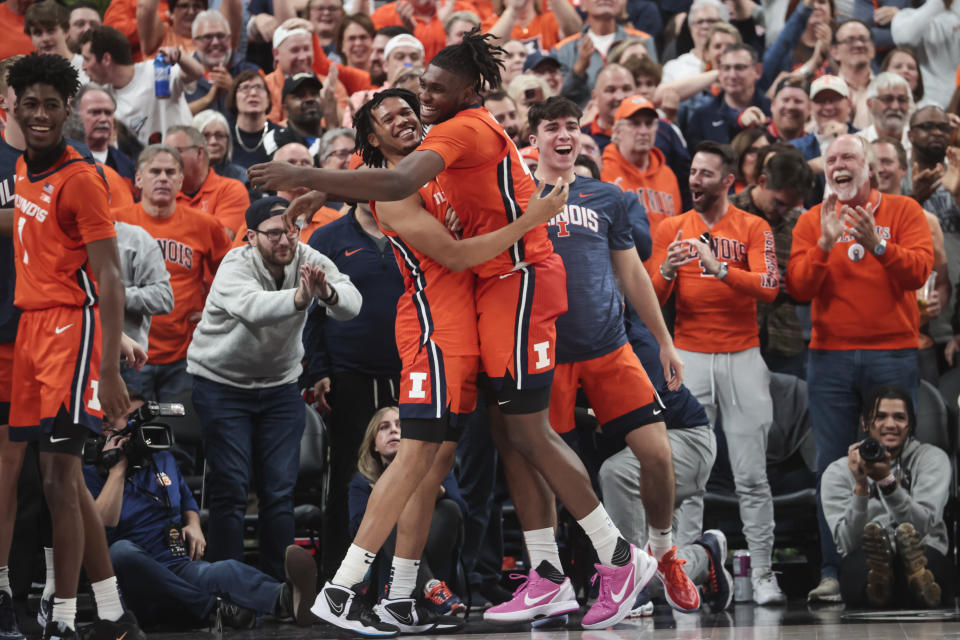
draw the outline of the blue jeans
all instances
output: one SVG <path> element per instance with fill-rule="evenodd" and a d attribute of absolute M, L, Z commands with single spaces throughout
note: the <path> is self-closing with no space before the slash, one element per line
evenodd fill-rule
<path fill-rule="evenodd" d="M 174 622 L 194 626 L 200 626 L 213 610 L 218 596 L 226 598 L 234 603 L 261 613 L 273 613 L 283 587 L 281 583 L 253 567 L 234 560 L 215 562 L 183 560 L 171 565 L 161 564 L 141 547 L 127 540 L 119 540 L 109 547 L 111 558 L 125 602 L 144 626 Z"/>
<path fill-rule="evenodd" d="M 122 367 L 122 377 L 130 388 L 141 393 L 147 401 L 170 402 L 191 389 L 193 375 L 186 373 L 186 359 L 176 361 L 165 364 L 146 364 L 140 372 L 128 367 Z"/>
<path fill-rule="evenodd" d="M 244 518 L 251 481 L 258 497 L 259 510 L 260 569 L 281 581 L 284 577 L 284 552 L 294 539 L 293 493 L 299 469 L 300 444 L 305 424 L 305 405 L 295 383 L 260 389 L 243 389 L 221 384 L 198 376 L 194 378 L 192 399 L 203 426 L 203 438 L 207 464 L 206 493 L 210 514 L 208 529 L 208 560 L 243 559 Z"/>
<path fill-rule="evenodd" d="M 807 377 L 810 419 L 817 450 L 816 464 L 818 480 L 829 464 L 838 459 L 847 456 L 849 446 L 862 438 L 859 422 L 863 402 L 873 387 L 883 384 L 901 387 L 910 394 L 916 407 L 919 375 L 916 349 L 888 350 L 861 350 L 835 351 L 810 349 L 809 353 Z M 823 516 L 822 508 L 818 508 L 822 556 L 822 577 L 836 577 L 841 559 Z"/>

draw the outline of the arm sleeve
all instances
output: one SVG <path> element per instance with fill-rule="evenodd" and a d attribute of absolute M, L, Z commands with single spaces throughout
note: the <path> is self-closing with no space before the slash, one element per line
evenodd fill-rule
<path fill-rule="evenodd" d="M 135 239 L 137 246 L 133 264 L 133 283 L 125 288 L 126 296 L 125 306 L 127 310 L 149 315 L 160 315 L 172 312 L 174 307 L 174 300 L 169 273 L 166 268 L 164 258 L 157 242 L 139 227 L 131 227 L 133 231 L 130 235 Z"/>
<path fill-rule="evenodd" d="M 373 88 L 368 72 L 331 61 L 324 51 L 318 37 L 314 34 L 312 43 L 314 56 L 313 70 L 317 75 L 325 77 L 329 74 L 331 65 L 336 65 L 338 72 L 338 80 L 344 87 L 348 95 Z"/>
<path fill-rule="evenodd" d="M 634 192 L 624 192 L 624 196 L 625 204 L 632 229 L 633 241 L 642 261 L 646 261 L 651 256 L 652 250 L 652 241 L 649 220 L 645 208 L 639 199 L 638 195 Z"/>
<path fill-rule="evenodd" d="M 939 14 L 945 11 L 943 0 L 927 0 L 921 6 L 915 9 L 903 9 L 898 12 L 891 22 L 890 29 L 893 40 L 897 45 L 905 45 L 918 46 L 922 42 L 924 34 Z"/>
<path fill-rule="evenodd" d="M 887 239 L 887 247 L 885 253 L 878 258 L 892 279 L 905 289 L 915 290 L 923 286 L 933 267 L 933 240 L 920 205 L 911 199 L 903 199 L 907 206 L 896 221 L 896 239 Z"/>
<path fill-rule="evenodd" d="M 325 328 L 327 317 L 326 310 L 318 305 L 313 305 L 313 308 L 309 311 L 307 320 L 304 327 L 303 340 L 305 355 L 304 371 L 306 381 L 311 386 L 319 380 L 330 375 L 330 361 L 326 343 Z"/>
<path fill-rule="evenodd" d="M 812 8 L 801 2 L 787 21 L 771 47 L 767 49 L 763 56 L 762 75 L 758 85 L 761 90 L 765 90 L 773 84 L 780 72 L 786 72 L 791 70 L 793 57 L 791 53 L 797 45 L 810 17 L 813 12 Z"/>
<path fill-rule="evenodd" d="M 295 289 L 286 289 L 278 291 L 265 291 L 260 284 L 256 275 L 239 249 L 225 260 L 213 283 L 210 295 L 227 314 L 243 323 L 256 327 L 270 326 L 301 312 L 296 309 L 294 301 Z"/>
<path fill-rule="evenodd" d="M 179 472 L 179 468 L 175 468 L 178 485 L 178 489 L 180 496 L 180 509 L 181 513 L 189 511 L 193 511 L 199 513 L 200 509 L 182 473 Z M 174 461 L 172 466 L 176 467 L 176 462 Z"/>
<path fill-rule="evenodd" d="M 337 293 L 337 298 L 336 304 L 329 306 L 318 300 L 318 304 L 326 308 L 328 315 L 333 319 L 343 321 L 352 319 L 359 313 L 362 303 L 362 296 L 347 274 L 341 272 L 333 261 L 311 247 L 301 244 L 301 249 L 306 252 L 306 260 L 312 264 L 321 267 L 325 273 L 327 282 Z"/>
<path fill-rule="evenodd" d="M 250 204 L 249 194 L 241 181 L 228 178 L 221 178 L 228 183 L 218 192 L 218 201 L 216 205 L 216 217 L 223 226 L 236 233 L 244 221 L 244 216 Z"/>
<path fill-rule="evenodd" d="M 917 453 L 918 460 L 912 466 L 916 471 L 911 479 L 912 484 L 909 492 L 900 485 L 891 495 L 885 497 L 885 502 L 892 513 L 896 522 L 909 522 L 913 524 L 921 538 L 933 531 L 936 526 L 943 521 L 943 515 L 949 495 L 949 480 L 951 473 L 949 460 L 942 450 L 933 445 L 922 444 L 923 451 Z"/>
<path fill-rule="evenodd" d="M 752 225 L 749 239 L 748 258 L 749 271 L 741 269 L 730 269 L 722 282 L 736 291 L 766 302 L 773 302 L 779 290 L 779 271 L 773 233 L 766 221 L 757 218 Z"/>
<path fill-rule="evenodd" d="M 854 484 L 845 460 L 840 464 L 832 463 L 824 473 L 821 482 L 821 500 L 825 519 L 840 553 L 846 555 L 859 548 L 864 526 L 867 521 L 867 509 L 869 497 L 865 496 L 857 496 L 853 494 Z"/>
<path fill-rule="evenodd" d="M 625 250 L 634 248 L 632 221 L 628 213 L 627 206 L 630 194 L 636 197 L 636 194 L 630 193 L 623 193 L 613 210 L 613 214 L 611 222 L 611 227 L 608 234 L 608 247 L 612 250 Z"/>
<path fill-rule="evenodd" d="M 809 302 L 816 296 L 828 273 L 828 262 L 830 254 L 818 247 L 820 204 L 801 215 L 793 231 L 792 246 L 787 268 L 787 286 L 789 294 L 795 299 L 802 302 Z"/>
<path fill-rule="evenodd" d="M 208 270 L 210 274 L 215 274 L 222 260 L 231 249 L 232 243 L 224 230 L 222 223 L 211 217 L 209 221 L 213 223 L 209 227 L 209 240 L 207 256 L 209 261 Z"/>
<path fill-rule="evenodd" d="M 646 264 L 647 269 L 659 302 L 661 306 L 665 304 L 673 290 L 676 279 L 667 282 L 660 272 L 660 266 L 666 259 L 668 247 L 673 238 L 672 226 L 661 222 L 654 237 L 652 254 Z"/>
<path fill-rule="evenodd" d="M 475 126 L 458 118 L 449 120 L 433 127 L 417 150 L 431 150 L 442 157 L 446 170 L 455 167 L 461 162 L 461 168 L 485 164 L 491 157 L 498 156 L 502 152 L 504 144 L 501 137 L 485 126 Z"/>

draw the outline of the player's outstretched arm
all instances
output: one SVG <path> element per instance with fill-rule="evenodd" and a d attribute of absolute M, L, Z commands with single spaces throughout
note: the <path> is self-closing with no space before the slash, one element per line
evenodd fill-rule
<path fill-rule="evenodd" d="M 659 302 L 650 277 L 634 248 L 623 250 L 611 250 L 611 259 L 615 270 L 622 284 L 624 293 L 629 301 L 660 346 L 661 361 L 667 381 L 669 390 L 677 390 L 683 382 L 683 373 L 684 365 L 676 350 L 662 315 Z"/>
<path fill-rule="evenodd" d="M 543 182 L 528 202 L 527 211 L 515 221 L 493 232 L 458 241 L 445 226 L 425 209 L 418 193 L 399 202 L 377 202 L 376 209 L 379 219 L 389 230 L 393 230 L 415 249 L 429 256 L 452 271 L 458 272 L 490 260 L 507 249 L 530 231 L 559 213 L 566 202 L 570 186 L 559 182 L 548 196 L 543 196 Z"/>
<path fill-rule="evenodd" d="M 330 200 L 370 200 L 381 202 L 401 200 L 416 193 L 418 189 L 441 173 L 445 166 L 440 154 L 425 150 L 411 152 L 394 169 L 360 168 L 352 170 L 331 170 L 296 166 L 276 161 L 254 165 L 248 169 L 251 185 L 263 191 L 275 191 L 306 187 L 313 190 L 325 192 Z"/>
<path fill-rule="evenodd" d="M 91 242 L 86 245 L 89 261 L 98 287 L 100 314 L 100 320 L 102 324 L 102 349 L 100 379 L 98 391 L 99 399 L 105 414 L 111 416 L 127 415 L 130 403 L 126 386 L 120 375 L 121 343 L 125 297 L 121 273 L 120 260 L 115 238 L 107 238 Z"/>

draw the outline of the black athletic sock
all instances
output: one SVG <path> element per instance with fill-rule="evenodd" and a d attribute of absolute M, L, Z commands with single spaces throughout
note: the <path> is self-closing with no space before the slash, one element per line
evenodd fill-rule
<path fill-rule="evenodd" d="M 612 558 L 612 564 L 615 566 L 624 566 L 630 563 L 631 559 L 630 549 L 630 545 L 624 538 L 619 537 Z"/>
<path fill-rule="evenodd" d="M 563 583 L 565 577 L 559 569 L 553 566 L 550 562 L 543 560 L 536 569 L 536 572 L 542 577 L 558 585 Z"/>

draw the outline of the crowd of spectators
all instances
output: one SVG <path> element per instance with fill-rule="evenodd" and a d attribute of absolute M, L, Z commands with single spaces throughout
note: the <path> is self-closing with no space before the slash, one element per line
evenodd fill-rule
<path fill-rule="evenodd" d="M 303 408 L 269 390 L 296 382 L 326 421 L 330 436 L 330 499 L 323 527 L 322 575 L 334 570 L 361 518 L 369 489 L 396 452 L 394 427 L 400 367 L 392 326 L 403 284 L 388 243 L 365 203 L 319 202 L 304 190 L 264 194 L 249 184 L 246 169 L 268 160 L 346 170 L 354 154 L 353 113 L 378 91 L 390 87 L 417 89 L 420 75 L 436 53 L 476 28 L 492 34 L 503 50 L 503 85 L 488 92 L 485 104 L 534 169 L 538 160 L 526 114 L 532 105 L 559 94 L 582 108 L 578 166 L 634 196 L 631 224 L 648 226 L 638 246 L 687 366 L 686 383 L 712 425 L 723 424 L 748 546 L 762 569 L 771 557 L 774 521 L 770 490 L 762 465 L 775 400 L 768 392 L 770 371 L 806 379 L 818 477 L 825 477 L 819 512 L 823 567 L 811 599 L 840 600 L 861 601 L 863 584 L 837 580 L 853 553 L 866 551 L 912 535 L 943 554 L 942 523 L 907 521 L 917 514 L 879 497 L 901 476 L 864 468 L 849 447 L 880 428 L 880 400 L 865 405 L 874 385 L 895 385 L 912 422 L 921 378 L 935 385 L 953 369 L 960 341 L 960 180 L 960 42 L 955 37 L 960 7 L 948 1 L 721 0 L 447 0 L 115 0 L 109 3 L 8 0 L 0 5 L 0 92 L 6 153 L 23 150 L 23 138 L 11 115 L 16 97 L 4 79 L 12 59 L 35 51 L 67 58 L 81 79 L 65 134 L 97 162 L 109 184 L 126 284 L 126 332 L 146 349 L 150 359 L 142 371 L 124 370 L 125 382 L 148 401 L 193 400 L 204 426 L 211 517 L 209 557 L 240 560 L 247 491 L 259 494 L 262 582 L 255 610 L 291 609 L 281 585 L 284 548 L 291 543 L 295 450 L 267 451 L 262 430 L 295 442 L 303 428 Z M 478 467 L 489 481 L 467 478 L 462 498 L 455 473 L 444 483 L 418 587 L 442 613 L 462 608 L 445 583 L 454 578 L 450 554 L 461 552 L 472 585 L 494 604 L 509 597 L 483 569 L 485 558 L 502 556 L 499 510 L 491 507 L 496 465 L 489 440 L 475 439 L 486 452 L 461 450 L 461 469 Z M 301 253 L 345 276 L 329 283 L 303 325 L 303 309 L 279 309 L 233 280 L 283 280 L 263 253 L 284 235 L 249 211 L 276 205 L 275 196 L 301 204 Z M 889 447 L 895 468 L 944 489 L 951 474 L 928 479 L 927 451 L 910 440 Z M 624 478 L 639 471 L 611 457 L 599 485 L 627 510 L 640 503 Z M 691 252 L 701 254 L 699 282 L 677 272 Z M 230 249 L 248 244 L 248 228 L 262 243 L 242 259 Z M 700 583 L 708 571 L 703 551 L 689 554 Z M 740 261 L 760 277 L 750 283 L 735 275 Z M 705 478 L 692 472 L 690 492 L 702 494 Z M 865 492 L 872 498 L 865 512 L 849 500 Z M 206 599 L 191 611 L 201 618 L 211 610 Z M 253 273 L 215 279 L 225 269 Z M 700 219 L 680 218 L 692 206 Z"/>

